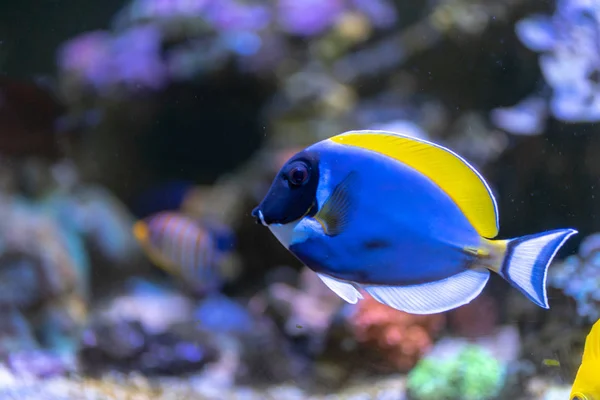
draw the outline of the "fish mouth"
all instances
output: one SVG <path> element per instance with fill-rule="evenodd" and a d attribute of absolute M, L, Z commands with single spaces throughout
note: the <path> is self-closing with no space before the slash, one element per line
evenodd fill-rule
<path fill-rule="evenodd" d="M 264 226 L 268 226 L 268 225 L 265 221 L 264 216 L 262 210 L 256 208 L 252 211 L 252 215 L 255 219 L 257 224 L 260 224 Z"/>
<path fill-rule="evenodd" d="M 261 209 L 260 211 L 259 209 L 258 213 L 258 217 L 261 224 L 265 226 L 269 226 L 268 225 L 265 221 L 264 216 Z"/>

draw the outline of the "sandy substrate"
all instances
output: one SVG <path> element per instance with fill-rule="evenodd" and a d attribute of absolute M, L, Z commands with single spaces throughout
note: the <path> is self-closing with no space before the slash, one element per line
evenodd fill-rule
<path fill-rule="evenodd" d="M 159 378 L 151 380 L 142 376 L 133 374 L 126 376 L 115 375 L 99 379 L 94 379 L 73 377 L 67 378 L 62 377 L 42 380 L 30 378 L 17 378 L 4 368 L 0 372 L 0 399 L 5 400 L 113 400 L 143 400 L 147 399 L 166 400 L 372 400 L 404 400 L 404 377 L 399 375 L 377 380 L 358 383 L 339 393 L 310 396 L 292 384 L 275 386 L 260 390 L 247 387 L 221 387 L 212 385 L 201 377 L 177 378 Z"/>
<path fill-rule="evenodd" d="M 79 377 L 59 377 L 48 379 L 41 379 L 15 376 L 5 368 L 0 367 L 0 400 L 164 400 L 405 400 L 405 377 L 401 375 L 388 375 L 383 378 L 365 378 L 350 385 L 342 391 L 311 396 L 292 383 L 259 389 L 243 386 L 216 385 L 214 380 L 198 375 L 182 378 L 165 377 L 149 378 L 134 373 L 126 375 L 116 374 L 107 375 L 101 379 L 95 379 Z M 565 385 L 558 386 L 540 378 L 533 378 L 526 387 L 526 393 L 511 400 L 563 400 L 568 398 L 571 386 Z"/>

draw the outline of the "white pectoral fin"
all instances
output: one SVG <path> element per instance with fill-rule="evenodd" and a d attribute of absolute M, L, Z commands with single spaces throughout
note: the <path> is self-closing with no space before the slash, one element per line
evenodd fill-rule
<path fill-rule="evenodd" d="M 320 273 L 316 273 L 319 277 L 327 287 L 337 294 L 342 299 L 351 304 L 356 304 L 358 300 L 363 298 L 362 294 L 354 287 L 351 283 L 339 280 L 330 276 Z"/>
<path fill-rule="evenodd" d="M 320 224 L 314 219 L 309 217 L 305 217 L 301 219 L 287 224 L 272 224 L 267 226 L 273 234 L 280 242 L 285 247 L 289 249 L 292 244 L 300 243 L 310 238 L 318 237 L 323 235 L 323 230 Z"/>
<path fill-rule="evenodd" d="M 414 314 L 432 314 L 439 313 L 453 309 L 468 303 L 480 294 L 487 282 L 490 274 L 487 269 L 472 269 L 442 280 L 413 286 L 393 286 L 361 285 L 373 298 L 381 303 L 402 311 Z"/>

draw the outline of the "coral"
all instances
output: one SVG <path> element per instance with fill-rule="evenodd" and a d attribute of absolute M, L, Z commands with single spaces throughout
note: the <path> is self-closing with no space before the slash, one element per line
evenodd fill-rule
<path fill-rule="evenodd" d="M 114 228 L 117 207 L 109 208 L 95 207 L 88 211 L 87 218 L 81 218 L 82 202 L 73 195 L 73 191 L 84 192 L 99 204 L 112 197 L 101 191 L 88 191 L 77 182 L 76 173 L 68 162 L 53 164 L 35 157 L 36 153 L 29 153 L 13 174 L 18 182 L 19 187 L 6 187 L 2 195 L 2 207 L 0 212 L 3 223 L 0 229 L 0 305 L 5 323 L 0 328 L 0 357 L 18 374 L 45 376 L 62 373 L 77 367 L 76 354 L 78 347 L 78 338 L 86 321 L 89 292 L 90 265 L 84 236 L 88 233 L 113 262 L 132 255 L 121 250 L 127 247 L 127 241 L 118 235 L 118 228 Z M 101 225 L 100 229 L 89 222 L 95 222 Z M 105 229 L 113 223 L 112 229 Z M 129 225 L 124 230 L 129 233 Z"/>
<path fill-rule="evenodd" d="M 1 332 L 0 356 L 7 359 L 10 367 L 20 374 L 35 374 L 45 376 L 64 372 L 77 367 L 78 338 L 86 321 L 90 278 L 88 251 L 84 238 L 87 233 L 111 261 L 123 260 L 131 255 L 131 242 L 118 237 L 120 212 L 124 210 L 110 195 L 100 190 L 87 190 L 70 179 L 52 180 L 58 176 L 44 175 L 42 184 L 51 190 L 38 198 L 14 196 L 6 199 L 2 212 L 3 225 L 0 231 L 0 273 L 3 277 L 3 286 L 0 304 L 10 314 L 4 316 L 6 323 Z M 85 210 L 85 195 L 93 197 L 96 205 L 105 206 Z M 120 225 L 121 232 L 129 233 L 129 226 Z M 81 192 L 82 198 L 77 200 L 72 191 Z"/>
<path fill-rule="evenodd" d="M 128 273 L 126 267 L 130 267 L 140 251 L 131 232 L 132 216 L 122 203 L 103 187 L 83 184 L 79 179 L 73 165 L 61 165 L 60 171 L 55 169 L 48 185 L 50 190 L 44 197 L 37 199 L 20 198 L 14 205 L 22 211 L 47 218 L 56 226 L 57 233 L 66 248 L 78 278 L 77 289 L 80 296 L 87 299 L 92 291 L 91 276 L 97 271 L 93 269 L 101 269 L 103 274 L 95 276 L 93 290 L 100 291 L 106 281 L 120 274 L 124 275 Z"/>
<path fill-rule="evenodd" d="M 389 0 L 354 1 L 330 0 L 321 1 L 307 0 L 294 1 L 280 0 L 270 6 L 259 2 L 231 0 L 210 0 L 179 2 L 166 2 L 159 0 L 133 0 L 115 16 L 112 30 L 87 32 L 63 44 L 56 55 L 63 87 L 76 91 L 88 87 L 104 98 L 118 93 L 136 92 L 140 88 L 159 90 L 172 81 L 185 80 L 221 69 L 230 60 L 240 61 L 237 65 L 242 72 L 271 72 L 271 68 L 296 49 L 285 40 L 287 36 L 312 37 L 326 37 L 325 41 L 361 40 L 368 36 L 372 29 L 388 29 L 397 19 L 396 9 Z"/>
<path fill-rule="evenodd" d="M 253 329 L 241 336 L 242 363 L 237 382 L 253 385 L 259 383 L 270 383 L 292 381 L 302 384 L 307 380 L 307 360 L 298 353 L 290 341 L 280 331 L 272 320 L 267 316 L 256 317 Z"/>
<path fill-rule="evenodd" d="M 492 333 L 498 322 L 498 308 L 497 301 L 489 295 L 482 294 L 469 303 L 451 311 L 448 314 L 448 323 L 453 332 L 464 337 L 478 337 L 488 335 Z"/>
<path fill-rule="evenodd" d="M 153 335 L 166 332 L 169 326 L 189 321 L 193 316 L 194 304 L 190 299 L 179 292 L 163 283 L 158 283 L 138 278 L 130 278 L 124 284 L 124 289 L 118 291 L 114 290 L 105 299 L 97 300 L 91 319 L 114 321 L 138 321 L 145 331 Z"/>
<path fill-rule="evenodd" d="M 342 0 L 327 0 L 323 1 L 315 0 L 302 0 L 298 1 L 290 0 L 280 0 L 278 3 L 278 21 L 280 26 L 287 32 L 301 36 L 312 36 L 321 33 L 333 25 L 340 16 L 344 10 L 344 4 Z"/>
<path fill-rule="evenodd" d="M 121 35 L 114 38 L 107 32 L 100 31 L 87 33 L 73 39 L 66 43 L 60 51 L 58 61 L 59 66 L 73 77 L 86 83 L 96 90 L 102 92 L 119 84 L 126 85 L 131 89 L 142 87 L 157 89 L 164 87 L 166 80 L 166 68 L 160 57 L 159 49 L 162 39 L 160 31 L 155 27 L 149 25 L 129 29 Z"/>
<path fill-rule="evenodd" d="M 85 238 L 89 240 L 91 246 L 98 250 L 110 263 L 124 263 L 132 257 L 137 250 L 137 244 L 131 232 L 131 226 L 133 222 L 133 217 L 123 204 L 109 191 L 101 187 L 93 185 L 79 185 L 57 206 L 60 207 L 58 219 L 66 224 L 70 222 L 77 231 Z M 61 199 L 56 199 L 59 204 Z"/>
<path fill-rule="evenodd" d="M 492 110 L 490 114 L 491 121 L 498 127 L 515 135 L 538 135 L 543 133 L 548 115 L 546 100 L 536 95 L 533 95 L 524 99 L 512 107 L 501 107 Z"/>
<path fill-rule="evenodd" d="M 247 309 L 237 302 L 222 295 L 214 295 L 202 300 L 195 309 L 195 317 L 202 329 L 209 330 L 213 332 L 230 332 L 243 333 L 254 329 L 255 324 L 251 315 Z"/>
<path fill-rule="evenodd" d="M 329 343 L 331 328 L 341 308 L 343 302 L 338 296 L 325 286 L 315 273 L 307 267 L 303 267 L 300 273 L 289 267 L 278 267 L 267 273 L 264 282 L 267 287 L 254 295 L 247 305 L 254 315 L 260 316 L 265 329 L 270 326 L 266 334 L 271 337 L 270 343 L 261 337 L 260 342 L 265 342 L 264 346 L 271 353 L 266 356 L 270 363 L 275 362 L 283 367 L 279 370 L 274 370 L 269 366 L 270 371 L 263 371 L 262 378 L 271 376 L 281 378 L 296 374 L 304 379 L 312 379 L 307 370 L 312 370 L 311 360 L 321 357 L 332 349 Z M 280 337 L 268 332 L 273 329 L 281 332 Z M 259 356 L 259 360 L 265 356 Z M 329 386 L 333 383 L 329 380 Z"/>
<path fill-rule="evenodd" d="M 109 301 L 99 304 L 93 311 L 90 317 L 90 322 L 81 337 L 81 349 L 79 356 L 84 368 L 91 372 L 97 372 L 107 368 L 126 370 L 138 370 L 147 373 L 172 373 L 199 370 L 209 362 L 215 360 L 218 354 L 215 343 L 210 336 L 197 329 L 193 314 L 193 306 L 189 300 L 173 290 L 151 282 L 139 279 L 133 279 L 126 282 L 124 292 L 117 295 L 113 293 Z"/>
<path fill-rule="evenodd" d="M 86 319 L 86 308 L 84 279 L 76 259 L 71 252 L 60 228 L 52 218 L 29 208 L 20 203 L 10 203 L 3 210 L 3 225 L 0 231 L 1 244 L 0 261 L 0 272 L 2 284 L 0 306 L 4 310 L 3 325 L 0 329 L 0 357 L 11 357 L 10 365 L 18 369 L 41 375 L 62 372 L 67 365 L 73 366 L 75 352 L 77 348 L 76 340 Z"/>
<path fill-rule="evenodd" d="M 284 328 L 286 333 L 291 336 L 306 336 L 321 337 L 327 332 L 334 315 L 343 304 L 341 299 L 327 287 L 323 283 L 314 272 L 307 267 L 303 267 L 300 276 L 300 281 L 297 289 L 284 283 L 272 283 L 268 289 L 269 296 L 278 307 L 282 308 L 286 320 Z"/>
<path fill-rule="evenodd" d="M 464 349 L 458 360 L 460 366 L 459 371 L 461 378 L 461 399 L 468 400 L 477 400 L 489 398 L 496 396 L 504 384 L 505 374 L 503 366 L 494 358 L 489 355 L 485 350 L 475 347 Z"/>
<path fill-rule="evenodd" d="M 549 271 L 548 280 L 548 284 L 553 287 L 561 289 L 565 295 L 572 297 L 575 300 L 578 314 L 589 322 L 595 322 L 600 316 L 600 234 L 593 234 L 584 239 L 580 246 L 578 254 L 569 256 L 565 260 L 555 263 Z"/>
<path fill-rule="evenodd" d="M 356 340 L 364 346 L 377 350 L 383 358 L 388 366 L 399 370 L 406 371 L 413 367 L 432 345 L 434 336 L 443 328 L 445 321 L 445 316 L 441 314 L 425 315 L 412 315 L 392 308 L 378 302 L 367 294 L 363 293 L 364 299 L 358 302 L 349 317 L 349 322 Z"/>
<path fill-rule="evenodd" d="M 106 322 L 94 320 L 84 333 L 80 358 L 85 369 L 91 372 L 104 368 L 128 371 L 135 370 L 147 374 L 178 374 L 186 372 L 199 370 L 207 363 L 215 360 L 217 356 L 215 347 L 205 336 L 195 333 L 189 337 L 183 337 L 176 332 L 170 331 L 154 335 L 145 332 L 140 322 L 130 321 Z"/>
<path fill-rule="evenodd" d="M 408 375 L 407 389 L 416 400 L 442 399 L 451 400 L 482 400 L 494 398 L 502 388 L 505 378 L 505 367 L 500 363 L 485 350 L 477 346 L 465 346 L 459 354 L 453 358 L 440 360 L 428 357 L 420 361 Z"/>
<path fill-rule="evenodd" d="M 545 129 L 547 114 L 566 122 L 594 122 L 600 120 L 600 89 L 597 78 L 600 68 L 600 58 L 598 50 L 598 30 L 600 26 L 600 8 L 596 2 L 588 2 L 576 0 L 557 0 L 555 13 L 551 16 L 536 14 L 517 22 L 515 29 L 517 36 L 528 49 L 540 54 L 539 65 L 547 86 L 538 93 L 531 95 L 513 107 L 496 109 L 492 113 L 492 118 L 497 125 L 510 132 L 518 134 L 539 134 Z"/>
<path fill-rule="evenodd" d="M 268 318 L 252 314 L 241 302 L 219 294 L 212 295 L 201 300 L 196 304 L 190 298 L 163 284 L 137 278 L 128 280 L 121 291 L 111 293 L 94 307 L 90 317 L 90 324 L 81 337 L 80 363 L 86 372 L 101 373 L 108 370 L 130 371 L 135 370 L 150 374 L 174 374 L 186 372 L 200 373 L 211 386 L 229 387 L 238 379 L 245 379 L 256 384 L 257 380 L 283 381 L 298 375 L 298 369 L 294 367 L 295 360 L 286 349 L 288 345 Z"/>

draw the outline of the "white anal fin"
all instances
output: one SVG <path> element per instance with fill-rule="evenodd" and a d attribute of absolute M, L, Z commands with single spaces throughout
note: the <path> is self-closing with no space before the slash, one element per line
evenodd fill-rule
<path fill-rule="evenodd" d="M 334 292 L 341 298 L 347 302 L 351 304 L 356 304 L 358 300 L 363 298 L 360 292 L 351 284 L 334 278 L 330 276 L 319 273 L 317 273 L 318 277 L 322 280 L 325 285 Z"/>
<path fill-rule="evenodd" d="M 374 299 L 393 308 L 413 314 L 432 314 L 444 312 L 458 307 L 468 303 L 480 294 L 489 279 L 489 272 L 486 268 L 466 271 L 440 281 L 410 286 L 375 286 L 361 285 Z"/>

